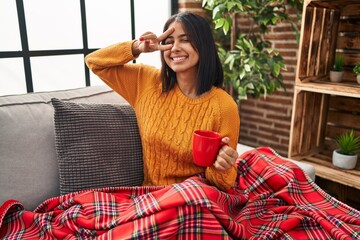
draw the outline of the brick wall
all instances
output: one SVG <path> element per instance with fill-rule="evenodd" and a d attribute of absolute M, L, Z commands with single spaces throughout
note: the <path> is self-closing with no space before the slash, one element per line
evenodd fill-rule
<path fill-rule="evenodd" d="M 269 146 L 284 156 L 287 156 L 289 140 L 292 109 L 293 94 L 298 46 L 296 39 L 295 33 L 289 23 L 282 23 L 273 27 L 266 37 L 271 42 L 273 47 L 279 50 L 284 59 L 288 71 L 282 71 L 284 83 L 286 87 L 286 91 L 280 90 L 275 93 L 264 98 L 256 99 L 249 99 L 241 102 L 239 107 L 241 120 L 240 137 L 239 142 L 248 145 L 256 147 L 259 146 Z M 179 11 L 192 11 L 196 13 L 205 13 L 201 8 L 201 0 L 179 0 Z M 238 15 L 236 22 L 238 32 L 245 31 L 249 24 L 248 19 Z M 291 16 L 296 20 L 296 11 L 294 8 L 291 12 Z"/>
<path fill-rule="evenodd" d="M 287 70 L 282 72 L 284 85 L 286 86 L 286 91 L 280 90 L 269 96 L 258 99 L 250 99 L 240 102 L 241 127 L 240 136 L 240 142 L 252 146 L 270 146 L 281 154 L 287 156 L 289 140 L 291 120 L 293 93 L 295 78 L 295 74 L 297 59 L 298 46 L 295 33 L 289 23 L 282 23 L 272 27 L 266 38 L 272 43 L 272 47 L 278 49 L 286 64 Z M 239 16 L 236 22 L 238 32 L 245 31 L 249 25 L 249 20 L 243 17 Z M 292 18 L 296 19 L 296 11 L 294 8 L 290 13 Z"/>
<path fill-rule="evenodd" d="M 201 15 L 205 15 L 205 11 L 202 8 L 202 0 L 178 0 L 178 8 L 179 12 L 188 11 Z"/>

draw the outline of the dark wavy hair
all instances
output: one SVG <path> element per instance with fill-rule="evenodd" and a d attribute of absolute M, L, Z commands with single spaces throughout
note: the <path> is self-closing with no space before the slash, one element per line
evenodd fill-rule
<path fill-rule="evenodd" d="M 213 86 L 222 87 L 223 81 L 223 71 L 211 29 L 208 22 L 201 16 L 188 12 L 183 12 L 174 15 L 169 18 L 165 24 L 163 31 L 165 32 L 169 27 L 169 25 L 175 21 L 179 22 L 183 27 L 185 32 L 189 37 L 190 42 L 193 48 L 197 51 L 199 58 L 197 77 L 197 96 L 210 90 Z M 168 92 L 176 85 L 176 74 L 166 63 L 164 59 L 164 52 L 161 52 L 161 58 L 162 66 L 161 70 L 162 82 L 162 92 Z"/>

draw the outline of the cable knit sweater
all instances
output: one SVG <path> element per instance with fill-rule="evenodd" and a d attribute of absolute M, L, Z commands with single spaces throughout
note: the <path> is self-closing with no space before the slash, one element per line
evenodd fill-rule
<path fill-rule="evenodd" d="M 204 96 L 196 99 L 191 99 L 184 95 L 177 85 L 168 93 L 162 93 L 161 74 L 159 69 L 147 65 L 128 63 L 135 59 L 132 53 L 132 41 L 116 44 L 96 51 L 86 56 L 86 65 L 108 85 L 122 96 L 131 104 L 135 111 L 142 141 L 144 164 L 144 185 L 165 185 L 180 182 L 191 176 L 205 171 L 205 175 L 208 180 L 222 190 L 228 190 L 234 183 L 237 176 L 235 166 L 226 171 L 217 170 L 213 166 L 205 168 L 194 165 L 192 154 L 192 132 L 197 129 L 212 130 L 230 138 L 230 146 L 235 149 L 238 142 L 240 122 L 237 106 L 231 97 L 224 90 L 214 87 Z"/>

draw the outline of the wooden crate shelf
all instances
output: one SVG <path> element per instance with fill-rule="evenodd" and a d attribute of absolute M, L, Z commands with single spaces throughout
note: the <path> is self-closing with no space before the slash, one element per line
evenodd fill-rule
<path fill-rule="evenodd" d="M 360 61 L 360 1 L 356 0 L 344 0 L 340 1 L 330 0 L 305 0 L 302 21 L 302 25 L 300 42 L 297 71 L 296 83 L 302 83 L 316 81 L 329 82 L 329 72 L 334 62 L 336 53 L 343 55 L 345 59 L 345 70 L 344 79 L 348 82 L 356 84 L 356 76 L 352 71 L 353 66 Z"/>
<path fill-rule="evenodd" d="M 356 135 L 360 135 L 360 86 L 356 81 L 356 76 L 352 71 L 355 64 L 360 61 L 360 0 L 305 0 L 302 16 L 301 32 L 296 74 L 288 157 L 314 165 L 317 176 L 340 184 L 338 195 L 341 200 L 346 200 L 347 186 L 360 190 L 360 160 L 354 170 L 346 170 L 337 168 L 332 165 L 332 151 L 336 148 L 335 139 L 342 133 L 354 128 Z M 336 54 L 344 55 L 345 71 L 343 81 L 339 83 L 330 82 L 329 76 Z"/>

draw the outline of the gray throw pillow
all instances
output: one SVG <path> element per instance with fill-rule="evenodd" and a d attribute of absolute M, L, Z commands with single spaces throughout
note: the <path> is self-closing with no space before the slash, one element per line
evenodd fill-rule
<path fill-rule="evenodd" d="M 54 110 L 55 140 L 59 168 L 60 188 L 60 194 L 65 194 L 71 192 L 87 189 L 103 187 L 128 186 L 138 186 L 142 184 L 143 178 L 143 165 L 141 143 L 136 117 L 134 111 L 130 105 L 118 105 L 68 102 L 53 98 L 52 103 Z"/>

